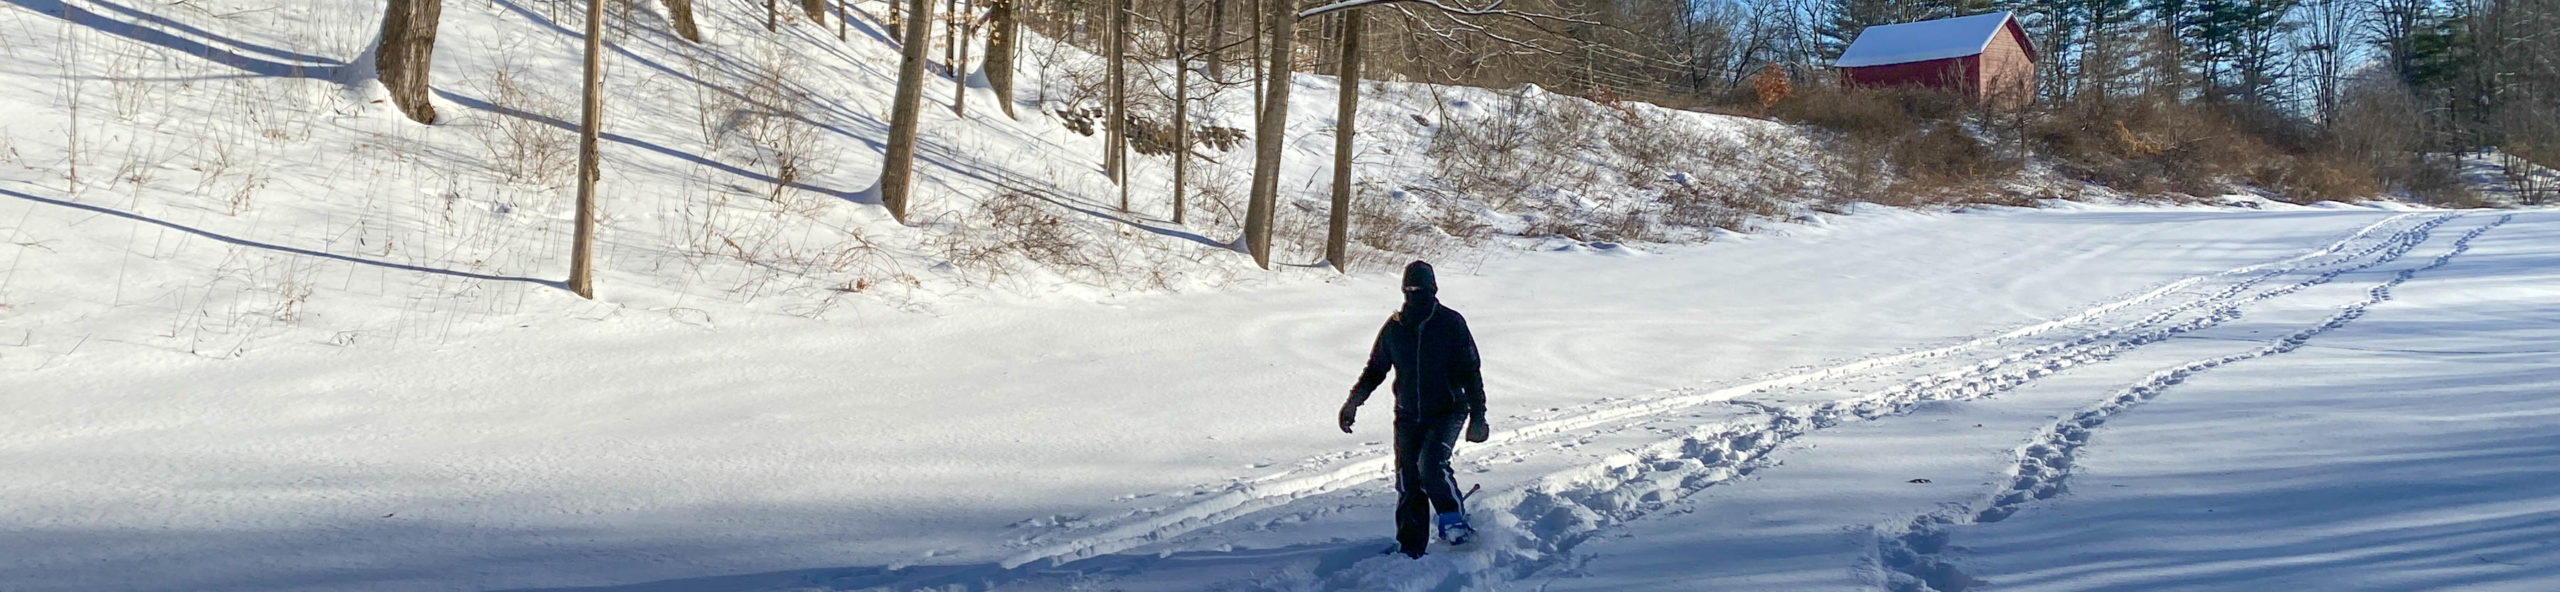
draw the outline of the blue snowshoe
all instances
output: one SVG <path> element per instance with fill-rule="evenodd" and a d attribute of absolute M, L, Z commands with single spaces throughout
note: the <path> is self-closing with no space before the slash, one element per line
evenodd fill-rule
<path fill-rule="evenodd" d="M 1463 512 L 1449 512 L 1438 515 L 1438 528 L 1439 538 L 1445 543 L 1452 546 L 1459 546 L 1464 545 L 1473 540 L 1477 533 L 1468 523 Z"/>

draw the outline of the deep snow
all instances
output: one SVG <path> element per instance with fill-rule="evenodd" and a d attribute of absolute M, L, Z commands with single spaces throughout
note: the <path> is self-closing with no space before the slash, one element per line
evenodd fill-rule
<path fill-rule="evenodd" d="M 1980 497 L 2032 430 L 2179 360 L 2234 350 L 2317 321 L 2397 271 L 2422 265 L 2494 215 L 2345 210 L 2269 212 L 2086 209 L 1934 215 L 1875 212 L 1781 236 L 1640 255 L 1565 251 L 1499 259 L 1446 280 L 1446 301 L 1479 321 L 1495 406 L 1496 441 L 1462 451 L 1467 480 L 1487 485 L 1474 508 L 1493 529 L 1481 550 L 1412 562 L 1367 560 L 1386 527 L 1377 432 L 1344 438 L 1326 425 L 1377 318 L 1394 307 L 1391 277 L 1124 303 L 986 306 L 962 315 L 876 318 L 856 330 L 803 323 L 637 326 L 611 318 L 387 355 L 310 343 L 225 362 L 94 343 L 79 362 L 7 377 L 13 413 L 0 446 L 20 475 L 0 491 L 15 506 L 5 543 L 30 589 L 483 589 L 672 582 L 670 590 L 997 583 L 1026 590 L 1101 584 L 1124 589 L 1433 587 L 1438 583 L 1614 587 L 1730 576 L 1749 586 L 1796 586 L 1805 569 L 1843 587 L 1876 586 L 1894 573 L 1873 554 L 1881 534 L 1941 505 Z M 2531 212 L 2484 237 L 2549 235 L 2554 217 Z M 1723 549 L 1720 562 L 1646 558 Z M 1769 510 L 1823 517 L 1815 522 L 1751 516 Z"/>
<path fill-rule="evenodd" d="M 600 301 L 563 294 L 568 206 L 557 177 L 506 178 L 510 133 L 554 136 L 575 65 L 567 2 L 502 0 L 448 4 L 437 127 L 402 122 L 361 79 L 374 5 L 14 0 L 0 8 L 1 76 L 0 177 L 0 564 L 5 590 L 976 589 L 1854 589 L 1971 579 L 2057 588 L 2387 581 L 2418 587 L 2546 588 L 2556 570 L 2532 514 L 2555 503 L 2540 474 L 2500 470 L 2549 464 L 2545 321 L 2558 217 L 2353 206 L 2235 208 L 2078 206 L 1923 213 L 1861 206 L 1758 222 L 1760 232 L 1687 247 L 1508 238 L 1443 252 L 1445 301 L 1474 320 L 1488 365 L 1496 437 L 1460 452 L 1485 542 L 1418 562 L 1372 556 L 1388 534 L 1380 407 L 1353 437 L 1329 425 L 1378 321 L 1397 305 L 1391 276 L 1290 266 L 1264 273 L 1222 246 L 1233 225 L 1206 206 L 1188 226 L 1163 220 L 1161 159 L 1138 158 L 1136 215 L 1119 215 L 1089 139 L 1039 109 L 1064 106 L 1075 80 L 1033 76 L 1021 120 L 929 109 L 924 224 L 899 228 L 868 201 L 891 52 L 865 20 L 846 43 L 803 23 L 766 36 L 759 2 L 701 2 L 712 45 L 680 46 L 654 30 L 652 2 L 616 51 Z M 1456 215 L 1518 233 L 1542 215 L 1610 217 L 1647 208 L 1637 169 L 1569 153 L 1596 182 L 1508 211 L 1433 187 L 1422 151 L 1437 124 L 1494 121 L 1589 104 L 1541 93 L 1371 83 L 1363 173 L 1411 220 Z M 1100 276 L 1027 264 L 1009 275 L 947 262 L 943 247 L 979 239 L 973 213 L 1007 187 L 1031 187 L 1114 267 Z M 1333 81 L 1301 75 L 1287 185 L 1295 203 L 1321 200 Z M 1774 123 L 1628 106 L 1667 129 L 1804 146 Z M 2293 505 L 2245 496 L 2287 437 L 2338 452 L 2302 459 Z M 2245 508 L 2252 531 L 2148 547 L 2192 506 Z M 797 185 L 775 191 L 771 133 L 819 153 Z M 2304 542 L 2383 524 L 2437 529 L 2350 550 Z M 760 87 L 806 110 L 806 119 L 759 116 Z M 1235 124 L 1246 106 L 1234 94 L 1213 102 L 1209 121 Z M 1085 59 L 1035 37 L 1028 61 Z M 1802 154 L 1782 149 L 1734 165 L 1784 168 Z M 2031 443 L 2073 433 L 2098 436 L 2042 450 Z M 2233 421 L 2281 435 L 2196 428 Z M 2409 498 L 2487 517 L 2422 512 Z M 2254 452 L 2217 460 L 2181 447 Z M 2507 456 L 2455 456 L 2493 443 Z"/>

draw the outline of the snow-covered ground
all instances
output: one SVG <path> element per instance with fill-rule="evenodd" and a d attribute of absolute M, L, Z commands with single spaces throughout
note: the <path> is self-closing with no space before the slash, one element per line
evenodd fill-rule
<path fill-rule="evenodd" d="M 1478 548 L 1411 561 L 1372 555 L 1384 542 L 1388 501 L 1377 422 L 1344 437 L 1327 424 L 1395 290 L 1383 276 L 1224 294 L 1160 296 L 1107 304 L 987 305 L 958 315 L 877 317 L 852 328 L 792 321 L 697 326 L 609 318 L 390 353 L 291 343 L 242 360 L 215 360 L 95 342 L 68 363 L 0 378 L 13 412 L 0 428 L 11 511 L 0 528 L 13 582 L 26 589 L 484 589 L 635 585 L 640 589 L 1330 589 L 1685 588 L 1718 578 L 1753 589 L 1872 588 L 1942 561 L 1983 580 L 2148 586 L 2141 570 L 2102 571 L 2110 554 L 2164 553 L 2143 532 L 2180 528 L 2152 507 L 2228 506 L 2265 526 L 2204 542 L 2318 552 L 2261 543 L 2379 525 L 2457 523 L 2455 536 L 2393 539 L 2403 555 L 2478 554 L 2467 577 L 2551 578 L 2548 548 L 2494 544 L 2548 533 L 2530 514 L 2558 503 L 2530 472 L 2555 451 L 2533 446 L 2554 407 L 2536 348 L 2560 215 L 2498 213 L 2079 209 L 1920 215 L 1879 210 L 1762 238 L 1657 252 L 1567 250 L 1496 259 L 1446 279 L 1445 300 L 1477 322 L 1496 408 L 1494 441 L 1462 450 L 1464 478 L 1487 489 L 1470 503 L 1491 534 Z M 2130 392 L 2200 406 L 2192 420 L 2234 429 L 2129 439 L 2118 457 L 2108 431 L 2146 416 L 2130 412 L 2097 427 L 2086 470 L 2030 483 L 2070 485 L 2058 502 L 1999 502 L 2028 445 L 2058 420 Z M 2326 396 L 2444 419 L 2383 427 L 2410 433 L 2358 445 L 2442 447 L 2445 452 L 2240 454 L 2395 416 L 2319 400 Z M 2286 487 L 2326 492 L 2327 506 L 2176 498 L 2234 494 L 2268 483 L 2241 473 L 2212 478 L 2216 465 L 2275 471 Z M 2496 512 L 2472 519 L 2405 512 L 2404 490 Z M 1915 529 L 1956 541 L 1916 556 L 1891 553 Z M 2443 429 L 2499 446 L 2470 464 L 2428 460 L 2474 448 Z M 2039 514 L 2115 516 L 2115 525 L 2037 523 Z M 1966 526 L 1993 507 L 2017 516 L 1989 527 Z M 2201 360 L 2229 362 L 2184 376 L 2159 372 Z M 2235 451 L 2220 459 L 2165 456 L 2194 448 Z M 2399 472 L 2317 468 L 2382 462 Z M 2055 542 L 2065 528 L 2114 529 Z"/>
<path fill-rule="evenodd" d="M 1808 161 L 1800 135 L 1769 122 L 1509 91 L 1373 83 L 1363 108 L 1362 182 L 1402 252 L 1364 246 L 1348 276 L 1306 266 L 1330 151 L 1331 79 L 1297 77 L 1280 269 L 1263 272 L 1229 249 L 1235 197 L 1200 199 L 1187 225 L 1168 221 L 1163 158 L 1136 158 L 1129 215 L 1098 171 L 1099 142 L 1060 125 L 1089 56 L 1031 37 L 1021 118 L 993 115 L 982 87 L 968 117 L 928 108 L 917 225 L 891 223 L 872 197 L 892 51 L 861 2 L 847 40 L 802 22 L 766 35 L 759 2 L 703 1 L 706 45 L 670 41 L 649 1 L 616 37 L 598 301 L 565 294 L 568 204 L 555 159 L 576 69 L 571 1 L 451 2 L 438 55 L 439 124 L 399 120 L 362 72 L 377 4 L 10 0 L 0 18 L 0 365 L 0 590 L 844 590 L 1799 589 L 1937 586 L 2207 588 L 2302 582 L 2323 586 L 2550 588 L 2550 478 L 2549 342 L 2560 216 L 2351 206 L 1986 208 L 1955 212 L 1777 203 L 1753 234 L 1673 228 L 1674 246 L 1541 238 L 1538 229 L 1658 216 L 1668 186 L 1749 193 Z M 1416 561 L 1374 556 L 1388 535 L 1383 406 L 1371 406 L 1356 437 L 1332 430 L 1332 415 L 1397 292 L 1386 269 L 1412 253 L 1441 254 L 1445 302 L 1469 315 L 1487 359 L 1495 436 L 1460 453 L 1484 542 Z M 1592 143 L 1683 135 L 1716 154 L 1644 164 L 1578 143 L 1487 166 L 1537 169 L 1563 186 L 1499 201 L 1439 183 L 1432 138 L 1450 129 L 1546 134 L 1504 125 L 1591 116 Z M 1082 263 L 960 256 L 1002 236 L 985 218 L 1010 193 L 1063 222 Z M 1237 92 L 1208 102 L 1207 122 L 1235 126 L 1247 104 Z M 1238 186 L 1240 157 L 1200 169 L 1207 187 Z M 1444 232 L 1490 225 L 1489 240 Z"/>
<path fill-rule="evenodd" d="M 2545 204 L 2560 203 L 2560 172 L 2496 150 L 2458 155 L 2459 173 L 2463 181 L 2493 203 L 2508 204 Z"/>

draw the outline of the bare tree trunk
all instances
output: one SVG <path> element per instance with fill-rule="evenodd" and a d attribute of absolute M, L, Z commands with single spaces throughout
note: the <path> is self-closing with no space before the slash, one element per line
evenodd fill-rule
<path fill-rule="evenodd" d="M 698 44 L 701 40 L 699 29 L 694 19 L 692 7 L 694 0 L 662 0 L 663 5 L 668 9 L 675 34 L 687 41 Z"/>
<path fill-rule="evenodd" d="M 1214 80 L 1223 80 L 1223 58 L 1226 53 L 1223 49 L 1225 41 L 1225 30 L 1227 5 L 1230 0 L 1211 0 L 1211 10 L 1208 22 L 1210 27 L 1208 33 L 1205 72 L 1208 77 Z"/>
<path fill-rule="evenodd" d="M 1340 90 L 1336 128 L 1336 139 L 1331 207 L 1326 250 L 1326 256 L 1339 272 L 1347 272 L 1348 257 L 1347 246 L 1352 195 L 1352 172 L 1357 105 L 1360 85 L 1362 10 L 1350 9 L 1343 11 L 1339 57 L 1341 67 L 1338 78 Z"/>
<path fill-rule="evenodd" d="M 583 298 L 593 300 L 592 264 L 596 214 L 596 185 L 599 180 L 600 156 L 598 152 L 598 139 L 603 111 L 601 82 L 603 73 L 602 50 L 603 0 L 589 0 L 586 30 L 583 84 L 584 95 L 579 147 L 579 180 L 571 276 L 568 283 L 571 290 Z"/>
<path fill-rule="evenodd" d="M 942 26 L 945 30 L 942 58 L 945 64 L 945 73 L 957 76 L 956 51 L 959 41 L 956 31 L 956 21 L 959 17 L 959 0 L 946 0 L 946 14 L 942 22 Z"/>
<path fill-rule="evenodd" d="M 814 24 L 823 27 L 826 22 L 826 0 L 801 0 L 802 7 L 805 14 Z"/>
<path fill-rule="evenodd" d="M 930 43 L 929 28 L 924 22 L 931 17 L 932 0 L 909 0 L 907 13 L 913 26 L 906 27 L 898 87 L 893 104 L 884 168 L 880 183 L 882 203 L 900 224 L 906 223 L 906 218 L 923 82 Z"/>
<path fill-rule="evenodd" d="M 1108 85 L 1105 128 L 1105 170 L 1115 183 L 1125 184 L 1126 155 L 1125 150 L 1127 86 L 1126 71 L 1128 32 L 1128 0 L 1111 0 L 1109 7 L 1111 13 L 1108 18 L 1107 79 Z M 1124 213 L 1128 210 L 1128 204 L 1124 193 L 1121 208 Z"/>
<path fill-rule="evenodd" d="M 768 14 L 767 27 L 769 32 L 774 32 L 778 31 L 778 9 L 776 4 L 776 0 L 765 0 L 764 4 L 767 9 Z"/>
<path fill-rule="evenodd" d="M 1016 40 L 1019 35 L 1018 25 L 1020 17 L 1015 6 L 1015 0 L 994 0 L 991 4 L 987 53 L 984 67 L 992 90 L 996 96 L 1005 115 L 1009 118 L 1015 117 L 1014 94 L 1014 64 L 1016 53 Z"/>
<path fill-rule="evenodd" d="M 394 105 L 412 120 L 424 124 L 433 124 L 436 116 L 430 100 L 429 80 L 434 42 L 440 19 L 441 0 L 389 0 L 383 22 L 375 63 L 380 80 L 388 90 Z"/>
<path fill-rule="evenodd" d="M 1172 47 L 1175 81 L 1175 105 L 1173 118 L 1174 134 L 1172 206 L 1172 223 L 1183 224 L 1186 212 L 1185 195 L 1187 188 L 1187 162 L 1190 149 L 1189 84 L 1189 68 L 1192 56 L 1187 55 L 1189 30 L 1188 21 L 1188 6 L 1186 0 L 1174 0 L 1176 8 L 1174 16 L 1175 24 Z"/>
<path fill-rule="evenodd" d="M 904 39 L 903 28 L 903 21 L 901 10 L 901 4 L 896 0 L 888 0 L 889 5 L 886 26 L 889 37 L 893 39 Z"/>
<path fill-rule="evenodd" d="M 847 25 L 849 21 L 848 5 L 851 0 L 836 0 L 837 21 L 839 41 L 847 41 Z"/>
<path fill-rule="evenodd" d="M 963 5 L 960 0 L 953 0 L 954 9 L 951 17 L 954 21 L 952 43 L 955 47 L 956 56 L 951 66 L 954 72 L 955 88 L 953 105 L 956 116 L 965 116 L 965 102 L 967 95 L 967 80 L 969 73 L 966 64 L 969 58 L 968 43 L 974 28 L 969 21 L 969 11 L 962 9 Z"/>
<path fill-rule="evenodd" d="M 1274 0 L 1253 0 L 1250 22 L 1253 34 L 1247 61 L 1252 65 L 1252 79 L 1253 85 L 1251 95 L 1254 114 L 1258 117 L 1262 110 L 1266 89 L 1264 83 L 1267 77 L 1264 67 L 1264 58 L 1267 53 L 1267 39 L 1266 16 L 1268 12 L 1267 2 Z"/>
<path fill-rule="evenodd" d="M 1269 46 L 1264 72 L 1264 95 L 1257 121 L 1256 138 L 1256 159 L 1245 229 L 1247 247 L 1258 266 L 1268 270 L 1270 265 L 1272 236 L 1288 104 L 1295 16 L 1294 3 L 1286 0 L 1264 0 L 1269 6 L 1267 39 Z"/>

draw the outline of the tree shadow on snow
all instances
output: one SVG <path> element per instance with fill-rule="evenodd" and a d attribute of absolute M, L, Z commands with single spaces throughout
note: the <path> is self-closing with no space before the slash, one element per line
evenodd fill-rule
<path fill-rule="evenodd" d="M 0 189 L 1 195 L 38 203 L 88 211 L 164 227 L 233 245 L 383 268 L 480 280 L 530 283 L 554 288 L 567 289 L 564 282 L 525 277 L 485 274 L 380 261 L 345 255 L 243 239 L 116 209 L 43 197 L 7 189 Z"/>
<path fill-rule="evenodd" d="M 283 50 L 223 36 L 170 19 L 105 0 L 90 0 L 85 3 L 115 14 L 111 16 L 55 0 L 0 0 L 104 33 L 181 52 L 262 76 L 332 80 L 339 80 L 349 65 L 346 61 Z"/>

